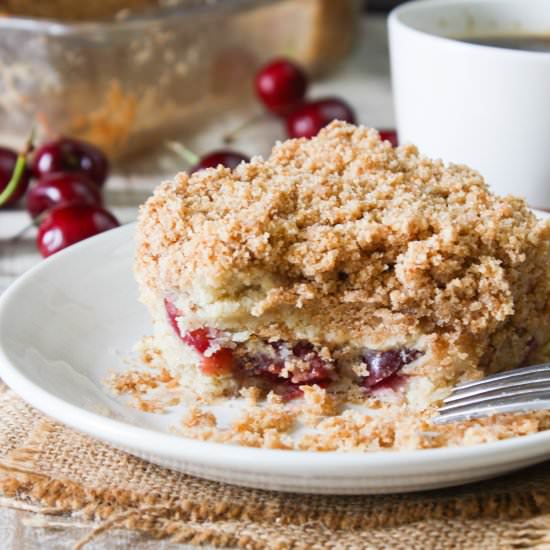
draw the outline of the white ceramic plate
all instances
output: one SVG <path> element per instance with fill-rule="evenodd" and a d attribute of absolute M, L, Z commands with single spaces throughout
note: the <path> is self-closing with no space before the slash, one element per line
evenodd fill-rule
<path fill-rule="evenodd" d="M 123 370 L 121 355 L 152 329 L 145 308 L 139 304 L 131 267 L 133 251 L 133 226 L 126 226 L 80 243 L 43 262 L 16 281 L 0 298 L 0 376 L 25 400 L 48 415 L 74 428 L 152 462 L 201 477 L 247 486 L 284 491 L 343 494 L 384 493 L 419 490 L 455 485 L 491 477 L 550 458 L 550 431 L 499 442 L 468 447 L 401 452 L 355 453 L 322 453 L 258 449 L 198 441 L 173 435 L 167 431 L 181 416 L 182 410 L 163 415 L 143 413 L 128 407 L 105 391 L 102 382 L 110 370 Z"/>

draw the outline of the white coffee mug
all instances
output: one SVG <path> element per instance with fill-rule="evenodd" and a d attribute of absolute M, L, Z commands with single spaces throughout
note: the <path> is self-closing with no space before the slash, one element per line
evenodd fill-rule
<path fill-rule="evenodd" d="M 392 79 L 398 134 L 401 142 L 414 142 L 424 154 L 450 162 L 466 164 L 480 171 L 495 193 L 523 196 L 531 206 L 550 208 L 550 53 L 499 48 L 460 41 L 455 38 L 510 34 L 548 34 L 550 30 L 550 0 L 419 0 L 398 6 L 390 15 L 389 26 Z"/>

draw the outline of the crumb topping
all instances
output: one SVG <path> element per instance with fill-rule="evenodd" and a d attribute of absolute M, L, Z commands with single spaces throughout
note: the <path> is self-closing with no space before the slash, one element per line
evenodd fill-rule
<path fill-rule="evenodd" d="M 521 199 L 492 195 L 478 172 L 464 166 L 448 165 L 423 157 L 412 144 L 394 148 L 373 130 L 335 121 L 312 139 L 289 140 L 276 145 L 267 161 L 257 157 L 231 171 L 223 166 L 188 175 L 184 173 L 160 186 L 140 211 L 136 273 L 144 285 L 161 293 L 186 293 L 196 282 L 218 288 L 222 297 L 230 293 L 249 309 L 250 316 L 286 314 L 289 309 L 302 312 L 309 322 L 334 330 L 345 330 L 350 338 L 377 324 L 397 334 L 417 332 L 446 334 L 450 341 L 467 338 L 480 344 L 478 356 L 488 347 L 484 338 L 506 326 L 510 337 L 519 338 L 518 331 L 528 331 L 533 312 L 550 314 L 548 265 L 550 225 L 538 221 Z M 280 328 L 271 333 L 282 336 Z"/>

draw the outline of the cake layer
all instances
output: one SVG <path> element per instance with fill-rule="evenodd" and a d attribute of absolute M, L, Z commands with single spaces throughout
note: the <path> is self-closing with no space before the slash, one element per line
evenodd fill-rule
<path fill-rule="evenodd" d="M 420 409 L 444 397 L 450 387 L 458 381 L 481 377 L 482 372 L 463 349 L 455 347 L 451 348 L 444 338 L 433 334 L 417 334 L 416 340 L 407 339 L 407 343 L 393 339 L 375 347 L 364 342 L 359 346 L 353 343 L 339 344 L 318 344 L 302 338 L 295 337 L 288 340 L 265 338 L 244 330 L 238 332 L 205 326 L 186 325 L 185 316 L 167 299 L 156 299 L 153 294 L 147 294 L 146 303 L 153 315 L 156 343 L 168 364 L 182 373 L 186 387 L 207 400 L 222 396 L 236 395 L 241 387 L 255 386 L 268 392 L 273 391 L 286 399 L 302 396 L 304 385 L 317 385 L 341 396 L 343 400 L 361 401 L 368 397 L 404 404 Z"/>

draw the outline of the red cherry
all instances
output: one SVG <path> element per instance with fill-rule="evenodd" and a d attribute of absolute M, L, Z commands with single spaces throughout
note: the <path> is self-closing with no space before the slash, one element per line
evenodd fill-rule
<path fill-rule="evenodd" d="M 108 174 L 109 168 L 108 160 L 101 150 L 89 143 L 70 138 L 61 138 L 44 144 L 36 150 L 33 159 L 33 172 L 37 178 L 47 173 L 56 172 L 84 172 L 97 186 L 102 186 Z"/>
<path fill-rule="evenodd" d="M 398 145 L 398 139 L 396 130 L 388 129 L 386 130 L 379 130 L 379 132 L 381 140 L 385 141 L 389 141 L 392 145 L 393 147 L 397 147 Z"/>
<path fill-rule="evenodd" d="M 239 153 L 229 150 L 216 150 L 202 157 L 196 165 L 190 169 L 190 174 L 206 168 L 217 167 L 219 164 L 232 169 L 236 168 L 242 161 L 247 162 L 251 159 Z"/>
<path fill-rule="evenodd" d="M 201 328 L 189 331 L 182 335 L 176 318 L 181 316 L 181 313 L 170 299 L 164 298 L 164 304 L 170 324 L 180 339 L 188 345 L 194 348 L 198 353 L 202 354 L 210 347 L 210 335 L 215 333 L 215 329 Z"/>
<path fill-rule="evenodd" d="M 233 351 L 228 348 L 222 348 L 216 352 L 211 356 L 202 358 L 201 369 L 204 374 L 211 376 L 217 376 L 230 373 L 235 368 L 235 361 Z"/>
<path fill-rule="evenodd" d="M 176 318 L 182 314 L 175 306 L 171 300 L 165 298 L 164 303 L 169 322 L 176 333 L 186 344 L 194 348 L 199 354 L 203 355 L 201 362 L 201 369 L 204 374 L 211 376 L 226 374 L 232 371 L 236 365 L 232 349 L 224 348 L 220 349 L 210 356 L 203 356 L 204 352 L 210 347 L 210 335 L 216 332 L 215 329 L 201 328 L 190 331 L 182 335 Z"/>
<path fill-rule="evenodd" d="M 206 328 L 200 328 L 188 332 L 184 335 L 180 337 L 185 343 L 192 347 L 196 349 L 197 352 L 202 354 L 209 348 L 210 344 L 209 330 Z"/>
<path fill-rule="evenodd" d="M 46 216 L 39 227 L 37 238 L 37 246 L 43 257 L 47 257 L 75 243 L 118 226 L 119 222 L 110 212 L 96 205 L 82 204 L 63 205 L 53 208 Z"/>
<path fill-rule="evenodd" d="M 41 213 L 54 207 L 62 204 L 77 203 L 89 204 L 101 206 L 102 202 L 101 194 L 99 189 L 85 174 L 76 172 L 70 173 L 51 173 L 43 175 L 37 183 L 30 187 L 26 199 L 26 208 L 32 218 L 36 218 Z"/>
<path fill-rule="evenodd" d="M 419 350 L 406 348 L 381 351 L 369 349 L 365 350 L 362 357 L 368 368 L 369 374 L 363 378 L 363 384 L 368 388 L 374 387 L 383 381 L 393 376 L 400 371 L 402 367 L 414 361 L 423 354 Z"/>
<path fill-rule="evenodd" d="M 255 84 L 256 92 L 259 98 L 268 110 L 278 115 L 283 116 L 293 111 L 302 103 L 308 84 L 306 75 L 302 69 L 294 63 L 285 59 L 276 59 L 261 68 L 257 74 L 255 80 Z"/>
<path fill-rule="evenodd" d="M 319 100 L 306 103 L 286 117 L 286 124 L 288 136 L 292 138 L 310 138 L 318 134 L 319 130 L 334 120 L 340 120 L 352 123 L 355 123 L 355 115 L 351 107 L 345 102 L 337 98 L 326 98 Z"/>
<path fill-rule="evenodd" d="M 4 147 L 0 147 L 0 193 L 4 190 L 10 181 L 14 170 L 18 155 L 12 150 Z M 16 189 L 3 206 L 12 205 L 18 201 L 24 194 L 29 184 L 31 174 L 29 169 L 27 168 L 20 179 Z"/>

